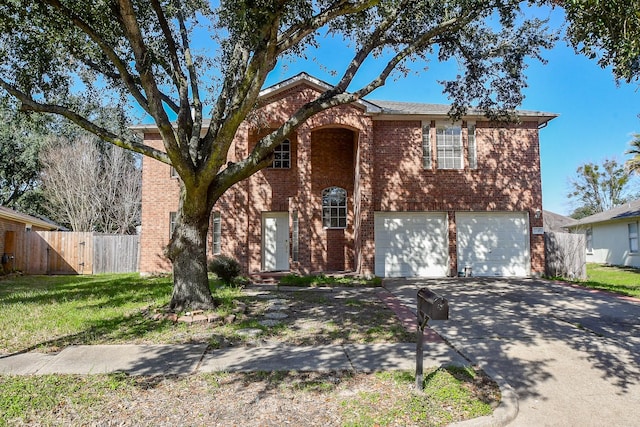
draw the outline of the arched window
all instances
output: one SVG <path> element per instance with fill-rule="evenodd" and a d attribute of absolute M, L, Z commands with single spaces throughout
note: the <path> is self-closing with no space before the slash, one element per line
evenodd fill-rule
<path fill-rule="evenodd" d="M 322 195 L 322 201 L 323 227 L 328 228 L 346 228 L 347 224 L 347 191 L 339 187 L 330 187 L 323 190 Z"/>

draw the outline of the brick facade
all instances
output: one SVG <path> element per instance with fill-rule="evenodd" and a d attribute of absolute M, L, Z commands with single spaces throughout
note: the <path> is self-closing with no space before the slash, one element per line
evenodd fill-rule
<path fill-rule="evenodd" d="M 288 250 L 290 271 L 310 272 L 348 270 L 366 274 L 373 274 L 375 246 L 374 212 L 445 212 L 448 219 L 450 272 L 457 272 L 455 212 L 523 212 L 528 214 L 530 247 L 531 275 L 544 272 L 544 236 L 531 233 L 532 227 L 542 227 L 542 217 L 536 218 L 536 211 L 542 209 L 538 130 L 541 117 L 526 117 L 518 124 L 492 123 L 481 117 L 466 118 L 476 125 L 477 168 L 471 169 L 468 162 L 467 121 L 461 122 L 464 145 L 464 169 L 438 170 L 435 136 L 437 122 L 448 120 L 446 115 L 389 114 L 368 111 L 366 102 L 334 108 L 317 114 L 300 126 L 289 139 L 291 143 L 291 167 L 286 169 L 265 169 L 232 187 L 213 208 L 222 214 L 222 252 L 238 259 L 248 274 L 264 270 L 264 213 L 281 212 L 289 217 Z M 171 267 L 162 254 L 169 239 L 169 217 L 178 209 L 179 181 L 171 177 L 169 166 L 146 157 L 143 162 L 141 272 L 167 271 Z M 228 160 L 244 158 L 259 138 L 278 126 L 302 105 L 318 95 L 318 88 L 303 79 L 265 94 L 253 124 L 244 123 L 238 132 Z M 322 221 L 322 190 L 336 186 L 347 191 L 347 227 L 343 229 L 324 229 Z M 432 168 L 423 168 L 422 123 L 430 124 Z M 145 132 L 145 142 L 157 148 L 163 147 L 158 134 L 151 129 Z M 294 217 L 298 226 L 298 251 L 294 252 Z"/>

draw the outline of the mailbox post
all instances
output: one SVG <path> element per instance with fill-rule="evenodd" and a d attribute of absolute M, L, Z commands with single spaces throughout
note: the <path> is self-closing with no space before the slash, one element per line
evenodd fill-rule
<path fill-rule="evenodd" d="M 432 291 L 427 288 L 421 288 L 417 294 L 417 308 L 416 312 L 417 318 L 417 339 L 416 362 L 416 386 L 417 390 L 423 390 L 423 348 L 424 330 L 429 320 L 448 320 L 449 316 L 449 307 L 448 300 Z"/>

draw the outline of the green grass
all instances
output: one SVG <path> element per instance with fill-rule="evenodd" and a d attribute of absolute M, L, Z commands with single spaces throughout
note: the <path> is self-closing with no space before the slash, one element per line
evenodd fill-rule
<path fill-rule="evenodd" d="M 38 420 L 40 413 L 52 413 L 64 406 L 72 406 L 88 408 L 99 404 L 103 395 L 108 392 L 116 392 L 133 387 L 131 378 L 123 374 L 118 374 L 82 376 L 64 375 L 20 376 L 0 376 L 0 415 L 0 426 L 11 425 L 17 421 L 28 423 Z"/>
<path fill-rule="evenodd" d="M 380 390 L 360 391 L 355 398 L 345 399 L 342 403 L 346 420 L 343 425 L 352 427 L 361 426 L 415 425 L 436 426 L 445 425 L 456 421 L 492 414 L 492 408 L 490 403 L 496 396 L 487 397 L 473 391 L 479 389 L 476 384 L 477 374 L 470 368 L 450 367 L 435 369 L 427 373 L 424 382 L 424 393 L 414 392 L 406 393 L 390 402 L 387 395 L 389 389 L 384 387 Z M 411 389 L 415 384 L 414 374 L 409 372 L 381 372 L 376 374 L 379 381 L 393 384 L 395 388 Z"/>
<path fill-rule="evenodd" d="M 158 322 L 140 314 L 143 308 L 160 308 L 168 304 L 172 288 L 171 277 L 141 278 L 135 274 L 88 276 L 24 276 L 0 280 L 0 353 L 8 353 L 38 349 L 45 351 L 56 351 L 65 346 L 75 344 L 104 344 L 144 342 L 165 343 L 183 342 L 192 329 L 186 324 L 164 321 Z M 240 289 L 219 287 L 212 283 L 212 293 L 221 303 L 217 311 L 223 315 L 229 314 L 233 308 L 232 300 L 241 298 Z"/>
<path fill-rule="evenodd" d="M 125 421 L 134 425 L 167 424 L 165 417 L 176 411 L 183 414 L 186 424 L 208 425 L 222 422 L 215 408 L 237 405 L 236 400 L 256 402 L 261 397 L 280 396 L 281 411 L 289 411 L 288 402 L 312 402 L 335 415 L 336 425 L 353 426 L 370 426 L 407 425 L 438 426 L 491 413 L 493 405 L 498 403 L 499 393 L 495 385 L 469 368 L 446 367 L 426 372 L 424 393 L 414 391 L 414 378 L 412 372 L 384 372 L 369 374 L 344 371 L 328 372 L 304 372 L 290 371 L 235 373 L 204 373 L 186 376 L 129 376 L 123 373 L 91 375 L 0 376 L 0 425 L 103 425 L 106 416 L 116 424 Z M 200 414 L 207 419 L 190 418 L 194 402 L 197 406 L 203 403 L 212 410 Z M 147 418 L 135 418 L 139 413 L 134 405 L 143 405 Z M 226 424 L 242 423 L 238 417 Z M 167 411 L 168 401 L 172 407 Z"/>
<path fill-rule="evenodd" d="M 381 286 L 382 281 L 381 278 L 375 277 L 371 279 L 367 279 L 355 277 L 338 277 L 326 276 L 322 274 L 318 275 L 312 275 L 302 276 L 294 274 L 289 274 L 280 278 L 279 284 L 289 286 L 314 287 L 323 286 L 343 286 L 347 287 L 362 286 Z"/>
<path fill-rule="evenodd" d="M 595 289 L 604 290 L 628 296 L 636 297 L 640 297 L 640 269 L 628 267 L 609 266 L 590 263 L 587 266 L 587 281 L 578 282 L 580 285 Z"/>

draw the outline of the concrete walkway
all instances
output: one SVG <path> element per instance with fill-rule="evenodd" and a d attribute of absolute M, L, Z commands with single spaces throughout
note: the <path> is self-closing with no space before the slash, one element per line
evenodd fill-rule
<path fill-rule="evenodd" d="M 469 279 L 398 280 L 385 280 L 385 287 L 414 311 L 417 289 L 426 286 L 449 299 L 450 307 L 450 321 L 431 321 L 429 325 L 472 363 L 484 369 L 489 375 L 503 379 L 514 389 L 518 399 L 518 414 L 510 426 L 640 426 L 640 301 L 542 280 L 518 279 Z"/>
<path fill-rule="evenodd" d="M 28 375 L 35 374 L 93 374 L 117 372 L 125 372 L 135 375 L 157 375 L 161 374 L 184 375 L 200 372 L 225 371 L 277 371 L 288 370 L 311 371 L 349 370 L 365 372 L 389 370 L 415 370 L 416 345 L 412 343 L 398 344 L 357 344 L 310 346 L 267 345 L 248 347 L 234 347 L 216 350 L 207 349 L 206 344 L 182 345 L 95 345 L 70 346 L 55 354 L 29 353 L 0 357 L 0 374 Z M 465 364 L 464 360 L 444 342 L 425 342 L 425 367 L 450 364 Z"/>

